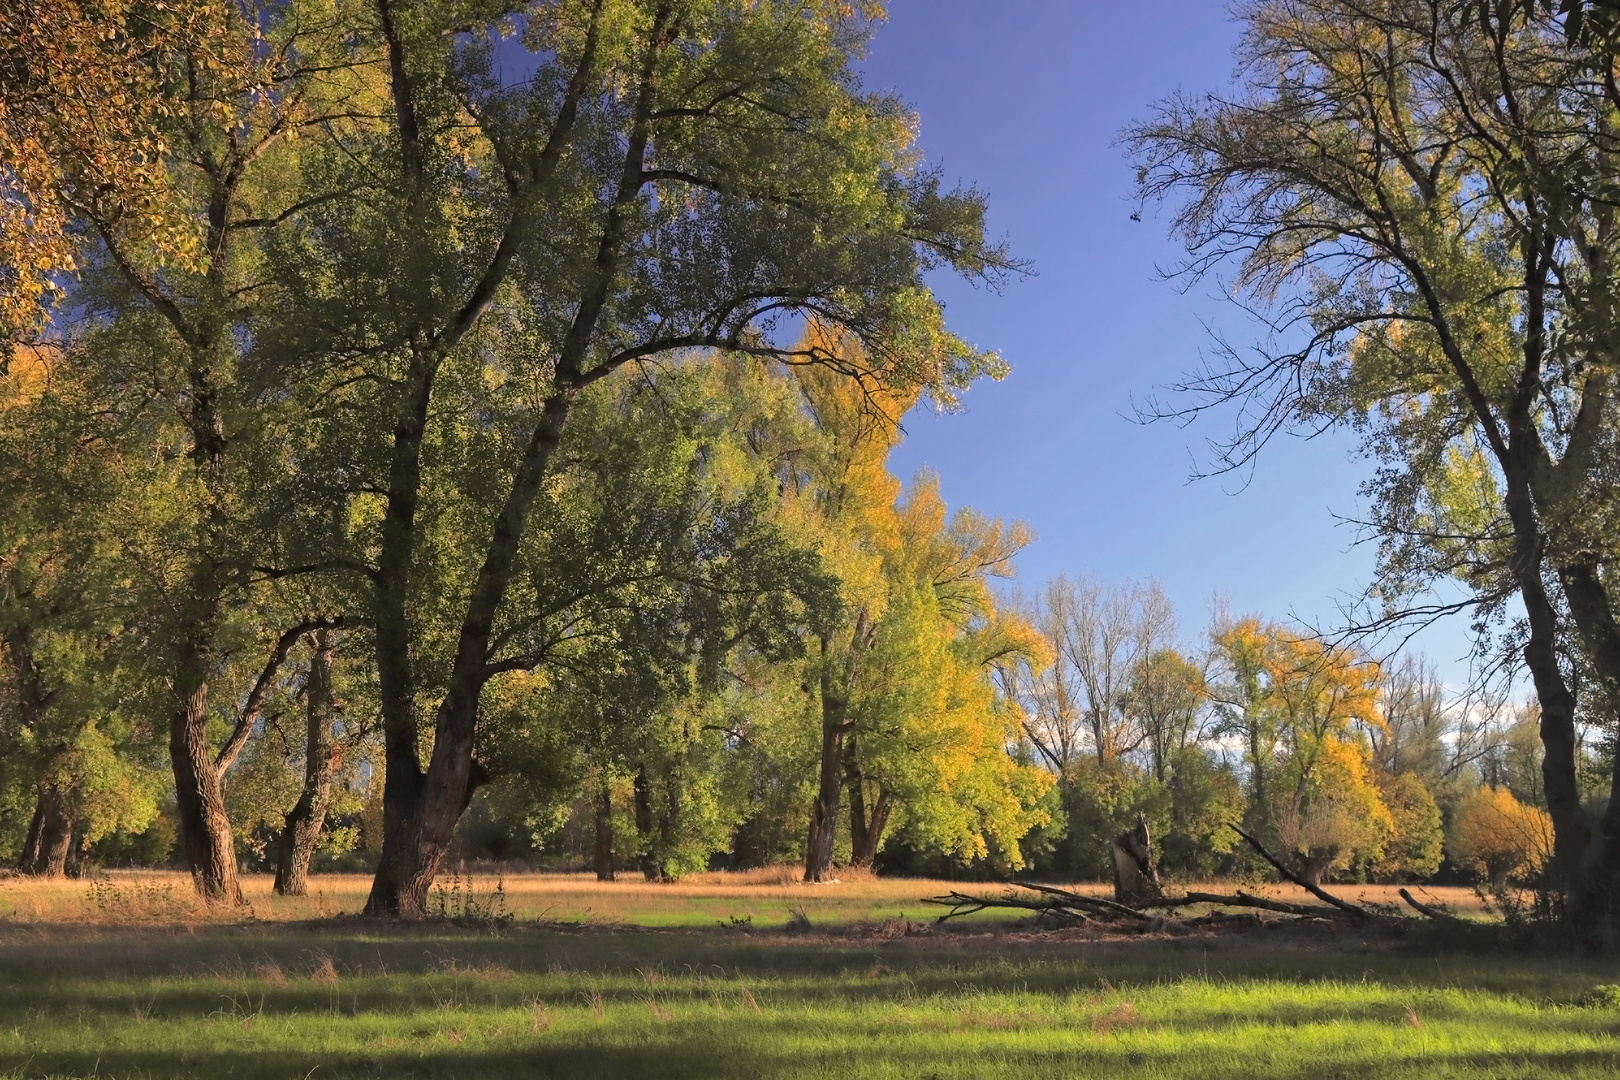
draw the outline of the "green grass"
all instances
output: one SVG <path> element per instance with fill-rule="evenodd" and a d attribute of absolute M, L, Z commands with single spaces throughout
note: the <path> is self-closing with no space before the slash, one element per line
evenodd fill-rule
<path fill-rule="evenodd" d="M 1612 964 L 1546 955 L 1441 955 L 1413 945 L 1264 931 L 1218 937 L 1089 941 L 1071 935 L 985 932 L 890 936 L 876 930 L 797 936 L 771 931 L 611 932 L 510 924 L 484 929 L 436 925 L 392 928 L 344 922 L 157 929 L 10 927 L 0 933 L 0 1075 L 129 1077 L 713 1077 L 942 1078 L 976 1077 L 1608 1077 L 1620 1070 L 1620 1000 L 1604 986 L 1620 979 Z"/>

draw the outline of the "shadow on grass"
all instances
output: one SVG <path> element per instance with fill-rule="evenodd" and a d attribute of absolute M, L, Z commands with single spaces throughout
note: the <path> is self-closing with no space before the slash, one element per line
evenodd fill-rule
<path fill-rule="evenodd" d="M 926 1049 L 843 1049 L 821 1054 L 810 1048 L 766 1051 L 686 1039 L 650 1040 L 635 1048 L 582 1046 L 503 1051 L 450 1051 L 421 1054 L 215 1053 L 180 1061 L 160 1053 L 88 1053 L 35 1058 L 6 1077 L 209 1078 L 228 1076 L 242 1080 L 292 1080 L 296 1078 L 471 1078 L 499 1080 L 510 1077 L 587 1080 L 653 1077 L 671 1080 L 757 1080 L 761 1078 L 900 1076 L 921 1080 L 1016 1077 L 1025 1080 L 1078 1077 L 1199 1078 L 1206 1080 L 1359 1080 L 1366 1077 L 1611 1077 L 1620 1059 L 1615 1053 L 1587 1050 L 1520 1052 L 1507 1054 L 1434 1052 L 1376 1056 L 1372 1053 L 1328 1059 L 1297 1051 L 1275 1061 L 1264 1052 L 1188 1055 L 1138 1049 L 1126 1043 L 1095 1042 L 1062 1050 L 938 1046 Z"/>

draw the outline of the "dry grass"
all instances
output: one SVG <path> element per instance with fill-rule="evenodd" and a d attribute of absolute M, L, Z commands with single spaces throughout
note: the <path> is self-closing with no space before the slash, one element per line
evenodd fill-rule
<path fill-rule="evenodd" d="M 938 913 L 922 901 L 956 889 L 993 895 L 1001 887 L 922 879 L 844 875 L 838 884 L 808 885 L 799 881 L 796 867 L 771 867 L 747 872 L 699 874 L 674 884 L 657 884 L 630 877 L 608 884 L 583 874 L 474 875 L 472 893 L 482 903 L 502 884 L 506 911 L 518 919 L 608 925 L 709 927 L 746 921 L 760 927 L 785 925 L 799 912 L 814 926 L 927 919 Z M 233 921 L 293 922 L 359 913 L 371 884 L 366 875 L 313 875 L 308 897 L 275 897 L 269 875 L 248 875 L 242 881 L 247 906 L 239 911 L 205 909 L 195 898 L 188 875 L 177 872 L 114 872 L 93 880 L 40 881 L 17 878 L 0 880 L 0 919 L 19 923 L 92 925 L 163 924 Z M 1422 899 L 1449 906 L 1464 916 L 1482 917 L 1486 914 L 1472 889 L 1443 887 L 1416 890 Z M 1350 899 L 1401 907 L 1397 886 L 1344 886 L 1334 891 Z M 1301 890 L 1288 885 L 1245 886 L 1264 895 L 1293 900 L 1308 900 Z M 1069 886 L 1081 892 L 1108 894 L 1108 886 L 1086 883 Z M 1227 885 L 1205 886 L 1223 892 Z"/>

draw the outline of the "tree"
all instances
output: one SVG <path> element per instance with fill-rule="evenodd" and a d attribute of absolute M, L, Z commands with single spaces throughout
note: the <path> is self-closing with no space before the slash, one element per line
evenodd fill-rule
<path fill-rule="evenodd" d="M 483 773 L 475 764 L 480 695 L 488 681 L 532 652 L 517 629 L 527 617 L 507 596 L 522 566 L 529 516 L 549 480 L 571 414 L 586 388 L 625 365 L 711 347 L 805 363 L 843 363 L 824 351 L 775 341 L 776 322 L 795 311 L 847 329 L 866 343 L 871 373 L 928 389 L 942 402 L 999 362 L 948 334 L 922 276 L 934 267 L 991 277 L 1012 266 L 982 235 L 983 201 L 976 192 L 947 193 L 914 157 L 910 117 L 891 99 L 860 94 L 851 64 L 877 7 L 802 1 L 748 5 L 602 0 L 542 5 L 527 24 L 535 74 L 515 89 L 488 77 L 487 21 L 466 35 L 466 12 L 451 4 L 404 12 L 380 3 L 376 24 L 356 31 L 388 59 L 383 126 L 351 141 L 334 140 L 332 169 L 357 161 L 376 182 L 350 197 L 307 209 L 276 281 L 286 319 L 265 341 L 312 359 L 324 378 L 311 394 L 348 403 L 368 434 L 352 442 L 353 487 L 376 502 L 346 550 L 320 562 L 332 572 L 355 571 L 372 591 L 386 748 L 385 847 L 368 910 L 380 914 L 418 915 L 462 810 Z M 434 531 L 449 490 L 472 495 L 457 531 L 481 538 L 438 569 L 449 587 L 430 634 L 416 605 L 423 569 L 442 555 Z M 462 472 L 433 455 L 446 425 L 459 422 L 460 396 L 488 425 L 468 432 Z M 432 755 L 423 767 L 417 694 L 431 695 Z M 432 637 L 431 659 L 412 660 Z"/>
<path fill-rule="evenodd" d="M 144 524 L 139 499 L 128 499 L 128 487 L 139 488 L 147 467 L 125 442 L 126 433 L 103 418 L 109 398 L 73 364 L 71 351 L 59 346 L 15 350 L 8 378 L 0 382 L 0 482 L 10 494 L 0 515 L 0 717 L 8 747 L 3 781 L 21 791 L 32 812 L 18 865 L 27 873 L 60 877 L 71 855 L 113 831 L 143 829 L 156 815 L 157 787 L 139 752 L 146 733 L 136 706 L 131 659 L 144 645 L 125 622 L 130 598 L 120 558 L 125 533 Z"/>
<path fill-rule="evenodd" d="M 1214 640 L 1228 674 L 1228 685 L 1216 692 L 1219 731 L 1242 739 L 1249 774 L 1250 824 L 1275 836 L 1303 877 L 1316 884 L 1325 873 L 1380 856 L 1394 823 L 1379 793 L 1372 767 L 1372 747 L 1365 731 L 1385 728 L 1378 697 L 1380 666 L 1349 650 L 1248 618 L 1216 630 Z"/>
<path fill-rule="evenodd" d="M 594 773 L 597 815 L 612 827 L 612 788 L 632 776 L 639 823 L 635 846 L 652 878 L 666 881 L 700 867 L 726 843 L 747 801 L 728 797 L 734 782 L 726 743 L 736 728 L 737 662 L 789 666 L 803 654 L 802 629 L 834 606 L 834 585 L 814 549 L 788 528 L 774 455 L 757 451 L 813 433 L 794 405 L 798 391 L 789 375 L 736 357 L 708 356 L 615 375 L 593 386 L 577 407 L 549 492 L 535 509 L 525 548 L 535 555 L 513 586 L 512 598 L 533 620 L 523 628 L 542 648 L 490 687 L 497 701 L 516 693 L 506 708 L 484 712 L 478 758 L 490 777 L 541 788 L 536 803 L 573 789 L 580 779 L 554 758 L 562 741 L 581 773 Z M 598 867 L 610 870 L 613 850 L 608 844 Z"/>
<path fill-rule="evenodd" d="M 1166 782 L 1171 766 L 1197 739 L 1197 721 L 1206 696 L 1205 677 L 1200 668 L 1173 649 L 1165 648 L 1149 654 L 1137 664 L 1123 698 L 1122 712 L 1133 718 L 1142 731 L 1152 773 L 1160 783 Z"/>
<path fill-rule="evenodd" d="M 254 339 L 253 310 L 263 287 L 260 241 L 295 214 L 308 195 L 293 146 L 308 129 L 341 127 L 353 114 L 344 103 L 368 69 L 328 7 L 296 3 L 261 9 L 212 4 L 144 5 L 63 2 L 45 5 L 40 22 L 23 29 L 17 66 L 7 66 L 21 89 L 4 106 L 10 210 L 24 207 L 18 242 L 48 251 L 11 282 L 20 298 L 39 291 L 27 273 L 65 271 L 76 261 L 85 268 L 62 310 L 82 335 L 83 360 L 100 368 L 105 384 L 133 388 L 122 405 L 141 414 L 125 418 L 145 432 L 153 459 L 183 458 L 190 472 L 166 477 L 160 499 L 169 516 L 135 537 L 144 549 L 130 553 L 151 592 L 140 608 L 154 661 L 167 669 L 170 756 L 182 839 L 198 890 L 211 901 L 239 901 L 234 848 L 224 801 L 222 761 L 209 740 L 210 684 L 220 676 L 259 578 L 244 490 L 251 487 L 253 450 L 285 395 L 286 378 L 246 379 L 240 366 L 244 345 Z M 19 164 L 17 150 L 36 156 Z"/>
<path fill-rule="evenodd" d="M 1522 870 L 1535 871 L 1540 869 L 1552 855 L 1553 845 L 1550 819 L 1543 811 L 1520 803 L 1507 789 L 1482 786 L 1465 798 L 1456 812 L 1447 845 L 1454 862 L 1474 869 L 1494 886 L 1503 886 L 1511 874 Z"/>
<path fill-rule="evenodd" d="M 1605 908 L 1620 861 L 1620 797 L 1595 834 L 1580 802 L 1574 693 L 1559 665 L 1562 603 L 1611 716 L 1620 678 L 1620 634 L 1603 581 L 1613 533 L 1589 495 L 1607 486 L 1614 445 L 1610 364 L 1616 327 L 1612 303 L 1613 84 L 1607 60 L 1566 36 L 1560 17 L 1530 3 L 1481 8 L 1414 1 L 1375 9 L 1331 0 L 1278 0 L 1249 7 L 1244 97 L 1172 101 L 1133 134 L 1142 159 L 1143 195 L 1190 194 L 1176 224 L 1194 253 L 1194 274 L 1236 259 L 1241 287 L 1302 341 L 1188 383 L 1205 401 L 1241 402 L 1252 411 L 1221 460 L 1241 466 L 1282 427 L 1355 423 L 1384 468 L 1368 488 L 1384 543 L 1380 588 L 1393 616 L 1428 618 L 1468 607 L 1488 614 L 1516 592 L 1528 616 L 1522 652 L 1540 699 L 1546 794 L 1557 837 L 1558 880 L 1578 913 Z M 1463 604 L 1404 604 L 1440 577 L 1462 581 L 1472 594 Z"/>
<path fill-rule="evenodd" d="M 881 616 L 873 621 L 872 642 L 850 686 L 843 769 L 850 800 L 851 860 L 868 866 L 877 855 L 891 820 L 904 829 L 912 848 L 938 850 L 965 862 L 990 856 L 1012 870 L 1024 865 L 1018 842 L 1031 828 L 1050 820 L 1038 803 L 1051 781 L 1050 774 L 1017 762 L 1006 750 L 1016 739 L 1016 711 L 996 694 L 995 668 L 1022 659 L 1039 666 L 1045 650 L 1036 632 L 1016 616 L 998 611 L 987 580 L 1012 574 L 1011 560 L 1027 541 L 1029 532 L 1020 522 L 1007 526 L 964 509 L 948 516 L 934 476 L 920 473 L 896 509 L 898 526 L 882 556 L 886 596 Z"/>
<path fill-rule="evenodd" d="M 1374 874 L 1421 880 L 1432 876 L 1440 867 L 1443 842 L 1442 815 L 1434 799 L 1417 774 L 1406 772 L 1392 776 L 1383 772 L 1376 777 L 1381 800 L 1390 813 L 1391 829 L 1382 852 L 1371 867 Z"/>

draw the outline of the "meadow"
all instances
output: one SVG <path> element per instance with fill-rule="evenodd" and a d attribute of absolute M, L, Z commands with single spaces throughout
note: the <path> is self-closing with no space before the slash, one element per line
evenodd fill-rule
<path fill-rule="evenodd" d="M 1128 936 L 991 919 L 934 927 L 920 899 L 946 890 L 943 882 L 889 880 L 806 886 L 765 876 L 713 876 L 675 886 L 531 875 L 501 882 L 511 918 L 438 919 L 401 927 L 348 915 L 363 897 L 363 879 L 317 877 L 306 901 L 274 901 L 249 878 L 250 915 L 195 919 L 179 878 L 144 875 L 50 884 L 0 882 L 0 1076 L 17 1077 L 854 1077 L 1476 1077 L 1611 1076 L 1620 1066 L 1620 975 L 1612 961 L 1494 948 L 1440 947 L 1418 932 L 1399 939 L 1307 927 Z M 471 901 L 447 892 L 445 901 L 477 914 L 494 902 L 495 879 L 475 879 Z"/>

